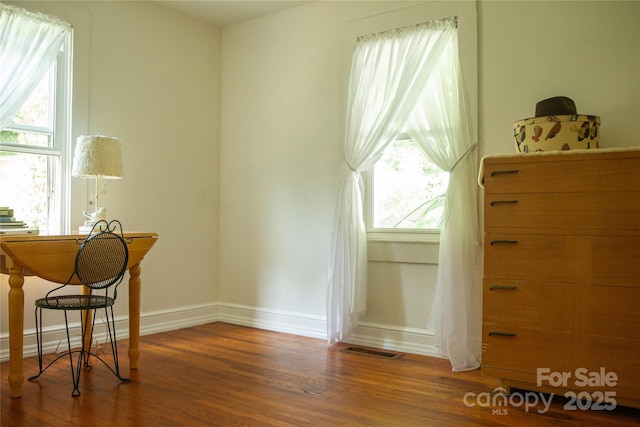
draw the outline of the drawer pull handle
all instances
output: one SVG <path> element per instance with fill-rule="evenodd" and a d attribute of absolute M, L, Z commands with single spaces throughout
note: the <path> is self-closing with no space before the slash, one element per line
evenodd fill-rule
<path fill-rule="evenodd" d="M 494 200 L 496 201 L 491 201 L 490 206 L 500 205 L 505 204 L 517 204 L 518 202 L 518 200 Z"/>
<path fill-rule="evenodd" d="M 509 240 L 505 239 L 503 240 L 492 240 L 490 243 L 491 246 L 503 244 L 513 245 L 518 243 L 518 240 Z"/>
<path fill-rule="evenodd" d="M 513 174 L 518 173 L 518 170 L 499 170 L 491 172 L 491 177 L 493 177 L 497 175 L 509 174 Z"/>
<path fill-rule="evenodd" d="M 489 289 L 490 291 L 497 290 L 517 290 L 517 286 L 509 285 L 491 285 Z"/>
<path fill-rule="evenodd" d="M 511 332 L 497 331 L 491 331 L 487 334 L 490 336 L 498 336 L 511 337 L 515 337 L 516 335 L 516 334 Z"/>

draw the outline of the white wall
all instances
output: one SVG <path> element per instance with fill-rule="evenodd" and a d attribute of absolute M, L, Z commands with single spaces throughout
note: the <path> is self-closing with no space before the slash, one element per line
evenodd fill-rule
<path fill-rule="evenodd" d="M 218 291 L 217 272 L 218 246 L 220 80 L 220 29 L 174 12 L 150 2 L 14 2 L 19 6 L 56 15 L 69 20 L 75 30 L 75 64 L 81 68 L 74 69 L 74 140 L 81 133 L 101 133 L 119 137 L 123 143 L 124 179 L 108 182 L 108 193 L 100 199 L 108 209 L 108 217 L 120 219 L 127 229 L 158 232 L 159 240 L 142 263 L 142 330 L 148 332 L 164 321 L 181 325 L 184 308 L 206 306 L 206 314 L 212 319 Z M 25 285 L 25 347 L 33 343 L 33 301 L 53 286 L 33 278 L 27 278 Z M 74 199 L 73 228 L 77 228 L 83 220 L 81 212 L 86 207 L 87 180 L 73 178 Z M 1 332 L 3 356 L 7 351 L 7 276 L 1 275 L 2 307 Z M 127 294 L 121 291 L 116 314 L 127 315 Z M 187 315 L 202 314 L 203 310 L 191 310 Z"/>
<path fill-rule="evenodd" d="M 345 84 L 348 75 L 349 57 L 345 57 L 343 31 L 348 22 L 412 4 L 395 2 L 318 2 L 224 28 L 222 38 L 222 90 L 220 256 L 220 299 L 222 312 L 236 313 L 234 308 L 267 312 L 277 328 L 296 332 L 299 327 L 313 336 L 325 336 L 325 299 L 328 261 L 338 174 L 341 166 Z M 369 321 L 384 323 L 393 328 L 411 325 L 424 328 L 430 302 L 430 285 L 419 279 L 425 270 L 417 265 L 408 267 L 397 264 L 383 270 L 384 280 L 379 282 L 376 267 L 372 271 L 372 289 Z M 381 304 L 375 300 L 390 294 L 392 298 Z M 406 286 L 404 298 L 397 292 Z M 399 278 L 412 278 L 408 284 Z"/>
<path fill-rule="evenodd" d="M 340 168 L 345 73 L 341 34 L 350 22 L 406 6 L 400 2 L 318 2 L 223 29 L 222 82 L 220 301 L 223 307 L 241 306 L 245 314 L 254 310 L 267 312 L 291 329 L 300 318 L 287 315 L 297 313 L 319 331 L 324 325 L 326 274 L 337 177 Z M 640 28 L 640 2 L 568 2 L 480 1 L 478 5 L 479 91 L 479 141 L 481 154 L 513 152 L 512 123 L 535 114 L 535 103 L 550 96 L 565 95 L 574 99 L 581 113 L 602 116 L 602 147 L 638 145 L 640 104 Z M 437 265 L 411 262 L 388 262 L 388 257 L 369 262 L 369 306 L 355 341 L 428 353 L 430 340 L 427 328 L 435 282 Z M 387 246 L 376 243 L 369 253 L 432 253 L 432 246 Z"/>
<path fill-rule="evenodd" d="M 399 2 L 316 2 L 220 30 L 148 2 L 47 2 L 48 10 L 85 9 L 90 25 L 89 34 L 75 36 L 88 39 L 87 130 L 115 135 L 123 139 L 126 177 L 109 185 L 109 193 L 103 198 L 113 216 L 121 218 L 130 228 L 158 231 L 161 238 L 143 263 L 143 325 L 156 319 L 158 329 L 192 321 L 195 312 L 203 315 L 199 320 L 217 319 L 316 336 L 323 334 L 327 267 L 337 179 L 341 158 L 345 72 L 342 31 L 349 22 L 405 6 Z M 573 97 L 580 112 L 602 116 L 602 147 L 640 145 L 640 82 L 640 2 L 566 2 L 480 1 L 478 6 L 479 46 L 479 141 L 481 154 L 512 152 L 512 122 L 533 115 L 536 101 L 559 94 Z M 434 287 L 435 265 L 373 261 L 370 266 L 370 305 L 359 340 L 421 352 L 429 349 L 425 327 Z M 6 276 L 2 276 L 2 349 L 6 349 Z M 25 286 L 27 308 L 45 286 L 30 279 Z M 386 247 L 372 252 L 393 253 L 397 248 Z M 33 328 L 29 307 L 25 327 Z M 430 253 L 431 247 L 419 247 L 418 252 Z M 35 8 L 37 3 L 23 2 L 24 7 Z M 73 186 L 87 185 L 74 179 Z"/>
<path fill-rule="evenodd" d="M 512 122 L 534 116 L 536 102 L 556 95 L 566 95 L 575 101 L 579 113 L 601 116 L 601 147 L 611 147 L 640 145 L 640 28 L 640 2 L 632 1 L 481 1 L 479 5 L 480 73 L 480 132 L 481 150 L 483 154 L 513 151 Z"/>

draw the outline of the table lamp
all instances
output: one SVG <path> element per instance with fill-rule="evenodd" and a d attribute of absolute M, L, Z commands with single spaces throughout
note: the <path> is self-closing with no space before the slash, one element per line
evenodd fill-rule
<path fill-rule="evenodd" d="M 89 136 L 82 135 L 77 138 L 77 142 L 74 153 L 72 172 L 72 176 L 86 178 L 95 178 L 95 202 L 94 207 L 95 211 L 92 213 L 83 212 L 84 216 L 88 218 L 83 225 L 79 227 L 79 233 L 89 233 L 96 222 L 102 219 L 106 219 L 106 209 L 99 206 L 99 195 L 101 191 L 102 179 L 120 179 L 123 175 L 123 166 L 121 148 L 121 143 L 119 139 L 98 134 Z"/>

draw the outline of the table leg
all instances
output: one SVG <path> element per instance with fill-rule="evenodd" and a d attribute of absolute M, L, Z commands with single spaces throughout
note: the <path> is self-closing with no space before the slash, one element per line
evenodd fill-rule
<path fill-rule="evenodd" d="M 9 340 L 10 344 L 9 369 L 8 381 L 10 385 L 11 393 L 11 398 L 17 398 L 22 396 L 22 388 L 24 380 L 23 361 L 23 340 L 24 318 L 24 293 L 23 288 L 24 280 L 23 269 L 15 264 L 9 259 L 9 282 L 10 288 L 8 298 L 9 324 Z"/>
<path fill-rule="evenodd" d="M 128 354 L 130 362 L 130 369 L 138 369 L 139 349 L 140 319 L 140 305 L 141 283 L 140 274 L 141 276 L 141 267 L 139 263 L 129 269 L 130 278 L 129 283 L 129 345 Z"/>
<path fill-rule="evenodd" d="M 83 325 L 87 325 L 87 329 L 85 333 L 84 348 L 91 352 L 91 348 L 93 344 L 92 333 L 93 326 L 92 317 L 92 312 L 88 310 L 82 310 L 81 316 L 81 320 Z M 82 285 L 81 290 L 83 295 L 88 295 L 92 292 L 89 287 Z"/>

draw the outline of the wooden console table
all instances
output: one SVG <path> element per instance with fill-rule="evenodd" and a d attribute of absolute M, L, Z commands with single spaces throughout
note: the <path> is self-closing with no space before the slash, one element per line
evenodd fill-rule
<path fill-rule="evenodd" d="M 12 398 L 21 397 L 24 379 L 23 362 L 24 296 L 23 285 L 25 276 L 33 275 L 55 283 L 65 283 L 74 269 L 75 256 L 79 247 L 77 240 L 85 237 L 76 233 L 57 235 L 42 234 L 38 235 L 0 235 L 0 247 L 3 259 L 2 272 L 9 274 L 9 282 L 10 288 L 8 298 L 10 355 L 8 380 L 10 385 Z M 128 269 L 130 275 L 129 286 L 129 346 L 128 353 L 131 369 L 137 369 L 139 353 L 140 307 L 141 270 L 140 262 L 158 239 L 157 233 L 132 232 L 123 234 L 128 241 L 129 252 Z"/>

